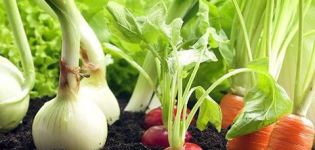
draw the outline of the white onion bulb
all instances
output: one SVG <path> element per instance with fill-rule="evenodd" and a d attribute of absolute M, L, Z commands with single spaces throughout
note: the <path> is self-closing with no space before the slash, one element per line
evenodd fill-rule
<path fill-rule="evenodd" d="M 71 99 L 63 100 L 55 98 L 44 105 L 39 111 L 36 116 L 34 120 L 32 131 L 34 141 L 37 148 L 41 150 L 42 149 L 49 150 L 56 149 L 79 150 L 93 150 L 102 148 L 104 146 L 107 136 L 107 124 L 106 119 L 101 110 L 93 103 L 86 99 Z"/>
<path fill-rule="evenodd" d="M 119 119 L 120 114 L 120 110 L 119 105 L 115 97 L 109 88 L 107 84 L 101 84 L 85 82 L 89 80 L 87 77 L 87 79 L 83 79 L 81 82 L 79 93 L 80 98 L 87 99 L 88 99 L 96 103 L 96 104 L 103 112 L 106 117 L 107 121 L 108 124 L 112 124 Z"/>
<path fill-rule="evenodd" d="M 25 115 L 27 111 L 29 103 L 29 96 L 27 92 L 22 90 L 22 86 L 24 81 L 23 75 L 22 74 L 15 65 L 14 65 L 8 60 L 7 59 L 0 56 L 0 132 L 5 132 L 13 129 L 20 124 L 21 121 Z"/>

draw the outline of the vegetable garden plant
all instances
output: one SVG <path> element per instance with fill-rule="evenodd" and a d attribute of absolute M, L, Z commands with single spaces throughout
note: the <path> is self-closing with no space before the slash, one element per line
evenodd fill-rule
<path fill-rule="evenodd" d="M 315 32 L 314 23 L 315 0 L 309 0 L 151 0 L 19 0 L 3 0 L 0 5 L 0 149 L 67 149 L 71 150 L 120 149 L 206 150 L 215 149 L 242 150 L 305 150 L 312 149 L 314 140 L 315 106 Z"/>

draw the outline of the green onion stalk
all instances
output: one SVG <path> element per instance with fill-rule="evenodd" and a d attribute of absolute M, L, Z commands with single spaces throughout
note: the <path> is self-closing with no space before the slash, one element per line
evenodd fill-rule
<path fill-rule="evenodd" d="M 149 84 L 145 77 L 141 74 L 140 74 L 137 80 L 136 85 L 133 92 L 131 97 L 125 109 L 125 111 L 145 111 L 148 107 L 153 98 L 158 96 L 154 96 L 154 90 L 156 87 Z M 184 18 L 187 13 L 195 6 L 198 1 L 199 0 L 175 0 L 171 5 L 168 11 L 166 18 L 166 23 L 170 23 L 171 22 L 176 18 L 181 17 L 179 18 Z M 148 74 L 155 83 L 157 82 L 157 71 L 155 59 L 153 55 L 148 52 L 144 60 L 144 62 L 142 66 L 143 68 Z"/>
<path fill-rule="evenodd" d="M 81 47 L 80 51 L 81 57 L 83 61 L 83 68 L 88 77 L 81 79 L 81 86 L 79 91 L 79 95 L 83 97 L 87 97 L 96 103 L 101 109 L 106 117 L 108 123 L 111 124 L 118 120 L 120 115 L 120 109 L 116 98 L 113 93 L 110 89 L 107 82 L 106 77 L 106 58 L 103 51 L 102 46 L 95 33 L 84 18 L 78 9 L 76 7 L 76 16 L 79 21 L 79 27 L 81 39 L 80 38 L 81 43 Z M 35 0 L 36 3 L 53 17 L 56 18 L 55 14 L 47 4 L 43 1 L 39 0 Z"/>
<path fill-rule="evenodd" d="M 9 21 L 12 27 L 13 32 L 16 44 L 17 44 L 21 59 L 23 71 L 23 74 L 17 67 L 4 57 L 0 56 L 0 84 L 1 82 L 0 89 L 0 132 L 5 132 L 9 131 L 13 129 L 20 124 L 27 111 L 29 104 L 29 94 L 32 89 L 34 85 L 35 79 L 35 73 L 33 61 L 31 52 L 24 29 L 16 1 L 17 0 L 4 0 L 4 6 L 8 16 Z"/>
<path fill-rule="evenodd" d="M 109 87 L 106 78 L 106 58 L 103 51 L 102 46 L 100 42 L 92 29 L 83 17 L 78 10 L 78 14 L 80 22 L 80 27 L 79 25 L 81 37 L 81 57 L 83 60 L 84 65 L 90 77 L 81 80 L 81 85 L 79 93 L 81 97 L 89 98 L 95 102 L 101 109 L 106 117 L 108 123 L 111 124 L 118 120 L 120 115 L 120 110 L 117 99 Z"/>
<path fill-rule="evenodd" d="M 105 143 L 107 135 L 107 121 L 101 109 L 93 102 L 89 98 L 80 96 L 79 94 L 80 86 L 80 70 L 79 66 L 80 46 L 80 28 L 79 30 L 80 21 L 77 16 L 77 9 L 73 0 L 45 0 L 57 16 L 61 26 L 62 32 L 62 50 L 60 64 L 60 73 L 59 86 L 57 96 L 44 105 L 35 116 L 32 129 L 32 133 L 35 145 L 39 149 L 99 149 L 103 147 Z"/>

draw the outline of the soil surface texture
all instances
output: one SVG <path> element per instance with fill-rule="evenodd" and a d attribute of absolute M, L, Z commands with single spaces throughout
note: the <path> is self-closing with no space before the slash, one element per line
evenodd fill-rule
<path fill-rule="evenodd" d="M 157 148 L 149 148 L 141 144 L 141 137 L 144 131 L 143 127 L 144 113 L 140 113 L 122 112 L 120 120 L 116 122 L 108 128 L 108 135 L 106 144 L 102 150 L 163 150 L 163 148 L 155 147 Z M 31 132 L 32 124 L 34 118 L 37 112 L 45 102 L 52 98 L 47 97 L 39 99 L 31 100 L 28 112 L 23 121 L 17 128 L 12 131 L 8 133 L 0 133 L 0 150 L 32 150 L 36 149 L 35 145 L 34 145 Z M 219 134 L 214 127 L 209 126 L 209 128 L 202 132 L 193 126 L 189 129 L 193 137 L 191 142 L 199 145 L 205 150 L 225 150 L 226 141 L 224 137 L 226 130 L 222 130 Z M 123 109 L 127 102 L 125 98 L 120 98 L 120 105 Z"/>

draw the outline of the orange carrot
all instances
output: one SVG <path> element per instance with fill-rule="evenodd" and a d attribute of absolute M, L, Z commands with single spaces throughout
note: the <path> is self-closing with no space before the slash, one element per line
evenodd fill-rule
<path fill-rule="evenodd" d="M 220 103 L 221 110 L 222 112 L 222 128 L 226 128 L 232 124 L 235 118 L 244 106 L 244 104 L 243 97 L 232 94 L 226 94 L 222 99 Z"/>
<path fill-rule="evenodd" d="M 304 117 L 292 114 L 283 117 L 277 122 L 271 134 L 270 139 L 269 146 L 268 144 L 267 150 L 310 150 L 312 147 L 314 136 L 314 127 L 311 121 Z"/>
<path fill-rule="evenodd" d="M 260 130 L 256 132 L 241 136 L 228 141 L 227 145 L 227 149 L 230 150 L 265 150 L 268 144 L 270 135 L 273 129 L 274 125 L 270 125 L 266 127 L 265 127 Z"/>

